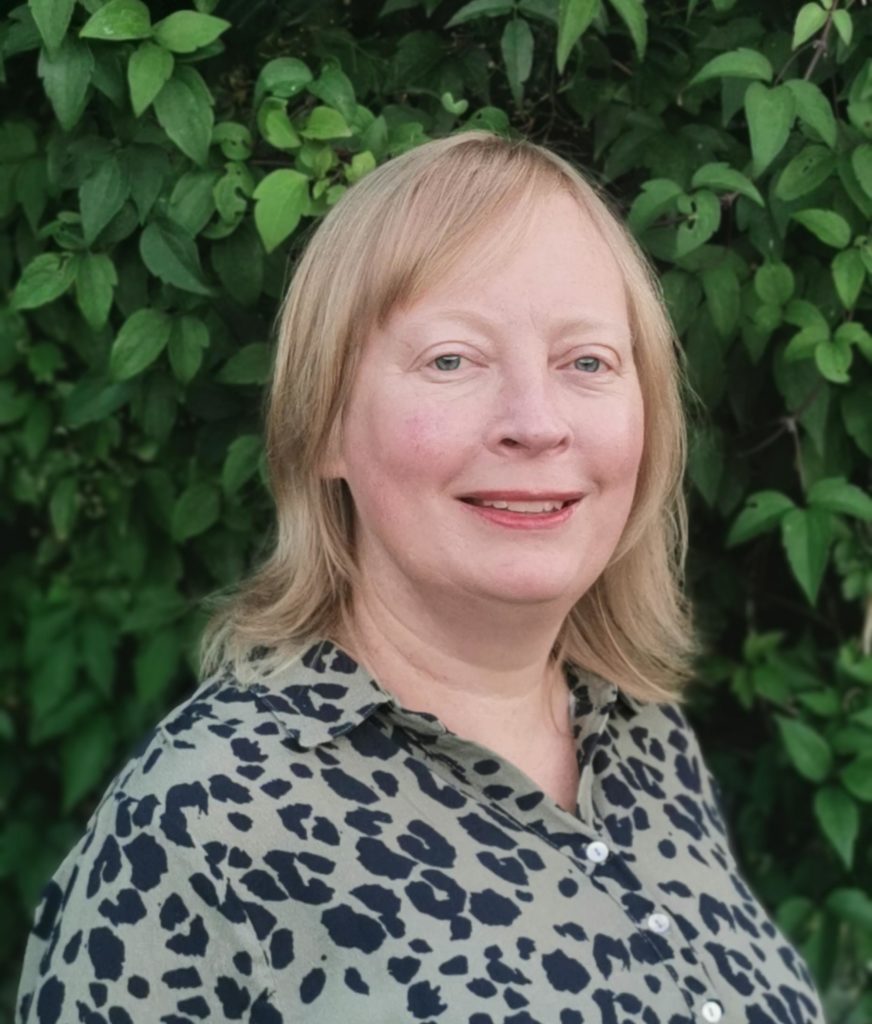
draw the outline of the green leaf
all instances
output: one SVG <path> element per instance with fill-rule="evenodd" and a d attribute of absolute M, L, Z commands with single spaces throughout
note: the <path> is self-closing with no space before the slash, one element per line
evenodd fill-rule
<path fill-rule="evenodd" d="M 689 198 L 690 209 L 688 218 L 678 226 L 676 238 L 675 255 L 679 259 L 685 256 L 702 245 L 713 235 L 720 225 L 721 207 L 717 196 L 709 190 L 702 189 L 695 192 Z"/>
<path fill-rule="evenodd" d="M 31 396 L 27 394 L 19 394 L 13 381 L 0 379 L 0 426 L 5 426 L 15 422 L 27 414 L 31 405 Z"/>
<path fill-rule="evenodd" d="M 253 141 L 251 131 L 245 126 L 239 123 L 230 121 L 217 124 L 212 132 L 212 143 L 220 146 L 222 153 L 228 160 L 239 161 L 245 161 L 251 156 L 253 148 Z"/>
<path fill-rule="evenodd" d="M 802 79 L 789 79 L 784 83 L 794 97 L 796 113 L 801 122 L 815 131 L 830 148 L 835 148 L 837 139 L 837 125 L 830 102 L 818 86 Z"/>
<path fill-rule="evenodd" d="M 102 375 L 84 376 L 65 397 L 63 404 L 62 420 L 65 426 L 73 429 L 105 419 L 127 402 L 130 397 L 130 385 L 123 383 L 108 384 Z"/>
<path fill-rule="evenodd" d="M 265 94 L 284 99 L 288 99 L 298 94 L 313 80 L 313 75 L 307 65 L 297 58 L 277 58 L 266 63 L 261 70 L 255 85 L 254 104 L 258 108 Z"/>
<path fill-rule="evenodd" d="M 262 342 L 255 342 L 245 346 L 232 356 L 222 368 L 217 377 L 218 381 L 222 383 L 247 385 L 264 383 L 269 377 L 272 357 L 270 346 Z"/>
<path fill-rule="evenodd" d="M 855 924 L 867 931 L 872 931 L 872 900 L 862 889 L 843 887 L 831 891 L 827 896 L 824 907 L 845 921 Z"/>
<path fill-rule="evenodd" d="M 264 270 L 264 249 L 259 237 L 249 222 L 245 222 L 231 235 L 214 244 L 211 251 L 211 262 L 222 285 L 230 296 L 244 306 L 252 306 L 259 298 L 263 288 Z"/>
<path fill-rule="evenodd" d="M 43 87 L 61 126 L 65 131 L 69 131 L 77 124 L 85 109 L 88 91 L 94 69 L 94 60 L 89 45 L 66 37 L 54 52 L 41 51 L 36 70 L 43 83 Z"/>
<path fill-rule="evenodd" d="M 137 700 L 146 705 L 162 700 L 167 690 L 178 670 L 181 652 L 180 639 L 178 630 L 171 627 L 162 629 L 150 635 L 144 636 L 133 660 L 133 673 Z"/>
<path fill-rule="evenodd" d="M 668 209 L 672 206 L 676 198 L 684 194 L 682 188 L 672 180 L 666 179 L 652 179 L 643 183 L 642 190 L 636 197 L 629 212 L 628 221 L 631 228 L 636 234 L 640 234 L 644 230 Z"/>
<path fill-rule="evenodd" d="M 851 241 L 851 228 L 847 221 L 840 215 L 831 210 L 821 209 L 811 209 L 794 212 L 791 217 L 816 236 L 824 244 L 841 249 L 846 247 Z"/>
<path fill-rule="evenodd" d="M 38 342 L 30 347 L 27 352 L 27 365 L 35 380 L 41 383 L 51 382 L 60 368 L 66 364 L 63 355 L 59 347 L 49 342 Z"/>
<path fill-rule="evenodd" d="M 173 74 L 154 99 L 154 109 L 159 123 L 168 136 L 183 153 L 200 166 L 207 163 L 214 116 L 207 89 L 196 71 L 186 66 L 177 66 Z"/>
<path fill-rule="evenodd" d="M 744 103 L 750 138 L 755 176 L 760 175 L 782 150 L 788 138 L 795 116 L 795 103 L 792 92 L 784 85 L 768 88 L 759 82 L 753 82 L 746 91 Z"/>
<path fill-rule="evenodd" d="M 864 801 L 872 801 L 872 754 L 862 754 L 857 757 L 841 771 L 840 777 L 847 790 L 857 798 Z"/>
<path fill-rule="evenodd" d="M 80 32 L 82 37 L 113 42 L 145 38 L 152 34 L 151 22 L 148 7 L 140 0 L 111 0 L 95 12 L 84 25 Z"/>
<path fill-rule="evenodd" d="M 259 108 L 257 116 L 257 126 L 262 137 L 272 146 L 278 149 L 287 151 L 301 147 L 301 138 L 294 128 L 287 113 L 287 101 L 274 97 L 267 97 Z"/>
<path fill-rule="evenodd" d="M 171 530 L 173 539 L 179 543 L 203 533 L 218 521 L 221 505 L 221 495 L 219 490 L 212 482 L 202 481 L 189 485 L 176 501 L 172 513 Z"/>
<path fill-rule="evenodd" d="M 828 560 L 829 550 L 833 535 L 833 527 L 831 514 L 815 507 L 807 509 L 794 509 L 786 513 L 781 521 L 782 541 L 792 572 L 811 604 L 815 604 L 818 592 Z"/>
<path fill-rule="evenodd" d="M 183 228 L 193 238 L 202 231 L 217 208 L 212 190 L 219 179 L 219 172 L 215 170 L 197 170 L 185 172 L 178 178 L 170 196 L 167 211 L 168 218 Z"/>
<path fill-rule="evenodd" d="M 135 116 L 139 117 L 150 105 L 172 75 L 175 62 L 171 53 L 161 46 L 145 41 L 132 54 L 128 63 L 127 74 L 132 106 Z"/>
<path fill-rule="evenodd" d="M 849 11 L 845 10 L 834 10 L 832 16 L 833 24 L 836 29 L 837 33 L 845 46 L 850 46 L 853 36 L 853 20 Z"/>
<path fill-rule="evenodd" d="M 792 763 L 798 772 L 806 778 L 814 782 L 821 782 L 826 778 L 832 767 L 832 753 L 828 744 L 822 736 L 803 722 L 776 713 L 774 717 L 780 731 L 785 748 Z"/>
<path fill-rule="evenodd" d="M 853 361 L 853 352 L 850 345 L 834 337 L 830 340 L 822 341 L 816 346 L 813 353 L 816 366 L 823 377 L 830 382 L 838 384 L 845 384 L 850 382 L 849 370 Z"/>
<path fill-rule="evenodd" d="M 49 513 L 54 534 L 59 541 L 63 542 L 68 539 L 74 522 L 77 510 L 77 491 L 76 478 L 72 476 L 64 476 L 54 486 L 49 502 Z"/>
<path fill-rule="evenodd" d="M 797 507 L 786 495 L 776 491 L 761 491 L 752 495 L 747 499 L 745 508 L 741 512 L 731 527 L 726 540 L 727 547 L 732 547 L 770 530 L 779 524 L 786 514 Z"/>
<path fill-rule="evenodd" d="M 117 158 L 113 155 L 100 163 L 94 173 L 83 182 L 79 189 L 79 203 L 81 212 L 83 235 L 86 245 L 92 244 L 102 230 L 121 209 L 129 193 L 129 186 L 123 174 Z"/>
<path fill-rule="evenodd" d="M 789 323 L 806 328 L 814 328 L 820 337 L 828 338 L 830 333 L 828 322 L 818 306 L 804 299 L 792 299 L 785 309 L 785 320 Z"/>
<path fill-rule="evenodd" d="M 858 348 L 871 363 L 872 361 L 872 336 L 859 321 L 848 320 L 838 325 L 833 335 L 834 340 L 844 345 Z"/>
<path fill-rule="evenodd" d="M 809 490 L 808 497 L 809 504 L 838 514 L 845 514 L 868 522 L 872 521 L 872 498 L 860 488 L 846 481 L 845 477 L 832 477 L 817 481 Z"/>
<path fill-rule="evenodd" d="M 600 9 L 600 0 L 559 0 L 558 17 L 558 35 L 556 53 L 556 64 L 558 72 L 562 73 L 566 65 L 569 56 L 577 43 L 589 26 Z"/>
<path fill-rule="evenodd" d="M 872 197 L 872 143 L 863 143 L 855 148 L 851 155 L 851 164 L 860 185 L 867 196 Z"/>
<path fill-rule="evenodd" d="M 830 785 L 819 789 L 814 795 L 814 809 L 815 815 L 823 831 L 842 860 L 848 870 L 853 866 L 854 849 L 859 830 L 859 810 L 855 801 L 842 787 Z"/>
<path fill-rule="evenodd" d="M 120 639 L 116 630 L 105 618 L 97 615 L 86 615 L 81 625 L 80 648 L 82 659 L 82 666 L 85 670 L 89 679 L 104 697 L 110 697 L 116 665 L 115 651 Z"/>
<path fill-rule="evenodd" d="M 836 290 L 842 303 L 847 310 L 853 308 L 859 298 L 866 276 L 866 272 L 861 255 L 856 248 L 850 248 L 837 253 L 832 262 L 832 274 Z"/>
<path fill-rule="evenodd" d="M 836 157 L 825 146 L 809 145 L 792 158 L 780 175 L 775 190 L 776 197 L 785 202 L 790 202 L 814 190 L 830 177 L 836 165 Z"/>
<path fill-rule="evenodd" d="M 694 173 L 691 184 L 694 189 L 703 187 L 719 191 L 739 193 L 761 206 L 765 205 L 763 198 L 756 186 L 743 174 L 722 162 L 704 164 Z"/>
<path fill-rule="evenodd" d="M 319 140 L 326 140 L 351 136 L 352 132 L 345 120 L 339 112 L 329 107 L 323 106 L 318 106 L 311 111 L 300 133 L 304 138 Z"/>
<path fill-rule="evenodd" d="M 65 36 L 69 26 L 76 0 L 28 0 L 28 5 L 39 32 L 47 49 L 54 50 L 59 46 Z"/>
<path fill-rule="evenodd" d="M 118 334 L 110 352 L 110 373 L 113 381 L 123 381 L 139 374 L 156 360 L 165 347 L 169 339 L 172 325 L 169 315 L 159 310 L 144 308 L 136 311 L 127 319 Z"/>
<path fill-rule="evenodd" d="M 529 24 L 525 19 L 516 17 L 506 23 L 501 38 L 501 51 L 511 90 L 516 102 L 520 102 L 523 84 L 528 78 L 531 72 L 533 57 L 533 37 Z"/>
<path fill-rule="evenodd" d="M 309 93 L 319 98 L 327 106 L 338 110 L 347 121 L 353 120 L 357 112 L 357 105 L 353 84 L 346 74 L 337 65 L 330 63 L 323 68 L 317 80 L 308 84 L 307 88 Z"/>
<path fill-rule="evenodd" d="M 730 338 L 737 329 L 741 307 L 741 296 L 740 283 L 734 267 L 724 262 L 716 266 L 704 269 L 701 275 L 703 287 L 709 309 L 716 330 L 724 338 Z"/>
<path fill-rule="evenodd" d="M 195 376 L 201 365 L 204 351 L 209 346 L 209 333 L 206 324 L 199 318 L 187 314 L 173 320 L 172 331 L 169 339 L 168 354 L 171 367 L 175 376 L 181 383 L 186 384 Z"/>
<path fill-rule="evenodd" d="M 227 163 L 227 173 L 216 182 L 212 191 L 214 205 L 221 219 L 230 224 L 237 224 L 248 207 L 247 197 L 253 194 L 254 184 L 250 171 L 245 164 L 237 163 Z"/>
<path fill-rule="evenodd" d="M 186 291 L 201 295 L 211 295 L 212 291 L 204 278 L 195 241 L 180 225 L 168 220 L 150 222 L 140 235 L 140 254 L 148 270 L 162 281 Z"/>
<path fill-rule="evenodd" d="M 168 50 L 177 53 L 190 53 L 213 42 L 231 26 L 230 22 L 220 18 L 187 10 L 183 10 L 172 13 L 154 25 L 153 35 L 156 41 Z"/>
<path fill-rule="evenodd" d="M 718 55 L 707 62 L 694 76 L 688 84 L 687 88 L 715 78 L 731 78 L 752 79 L 770 82 L 773 76 L 773 70 L 770 61 L 758 51 L 742 47 Z"/>
<path fill-rule="evenodd" d="M 272 172 L 261 180 L 253 194 L 256 201 L 255 212 L 255 223 L 267 252 L 271 252 L 293 232 L 309 205 L 309 179 L 298 171 L 287 169 L 281 169 Z"/>
<path fill-rule="evenodd" d="M 817 3 L 806 3 L 800 9 L 795 20 L 793 36 L 791 47 L 794 50 L 822 28 L 827 18 L 827 12 Z"/>
<path fill-rule="evenodd" d="M 512 5 L 508 0 L 472 0 L 457 11 L 446 24 L 447 29 L 479 17 L 496 17 L 511 13 Z"/>
<path fill-rule="evenodd" d="M 755 291 L 762 302 L 781 306 L 788 302 L 794 291 L 794 274 L 787 264 L 775 262 L 766 262 L 755 272 L 754 285 Z"/>
<path fill-rule="evenodd" d="M 644 58 L 647 42 L 647 14 L 643 0 L 609 0 L 612 6 L 623 20 L 627 27 L 633 40 L 637 55 L 640 61 Z"/>
<path fill-rule="evenodd" d="M 82 314 L 91 327 L 98 330 L 106 324 L 112 303 L 114 289 L 118 281 L 115 267 L 110 257 L 102 253 L 83 253 L 78 258 L 76 270 L 76 302 Z"/>
<path fill-rule="evenodd" d="M 67 815 L 79 801 L 97 787 L 112 764 L 118 730 L 112 717 L 104 712 L 91 716 L 71 733 L 64 737 L 60 752 L 62 794 L 61 811 Z"/>
<path fill-rule="evenodd" d="M 132 145 L 122 152 L 122 165 L 126 176 L 130 183 L 131 198 L 136 208 L 140 224 L 145 222 L 163 188 L 164 182 L 170 173 L 170 163 L 167 151 L 159 146 L 150 145 Z"/>
<path fill-rule="evenodd" d="M 37 256 L 27 264 L 11 296 L 11 306 L 17 310 L 23 310 L 41 307 L 63 295 L 73 283 L 76 273 L 76 264 L 72 255 L 68 253 L 45 253 Z"/>
<path fill-rule="evenodd" d="M 262 440 L 259 435 L 249 434 L 237 437 L 230 445 L 222 470 L 221 483 L 224 494 L 228 497 L 235 495 L 240 489 L 257 471 L 259 458 L 263 450 Z"/>
<path fill-rule="evenodd" d="M 865 455 L 872 459 L 872 418 L 868 414 L 868 396 L 859 389 L 847 390 L 843 393 L 840 405 L 842 417 L 846 432 Z"/>
<path fill-rule="evenodd" d="M 712 427 L 703 427 L 694 433 L 690 447 L 688 466 L 689 475 L 705 501 L 710 507 L 714 506 L 723 474 L 724 462 L 724 448 L 722 434 Z"/>

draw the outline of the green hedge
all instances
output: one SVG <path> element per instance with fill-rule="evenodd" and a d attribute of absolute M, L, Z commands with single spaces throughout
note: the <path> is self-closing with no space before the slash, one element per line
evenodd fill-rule
<path fill-rule="evenodd" d="M 689 482 L 694 530 L 690 578 L 706 648 L 690 711 L 722 790 L 740 861 L 751 885 L 811 964 L 834 1024 L 872 1020 L 867 968 L 872 959 L 872 501 L 867 492 L 872 444 L 872 339 L 862 323 L 872 296 L 872 70 L 869 8 L 842 0 L 795 5 L 767 0 L 696 0 L 643 4 L 641 0 L 389 0 L 383 7 L 356 0 L 197 0 L 191 9 L 170 0 L 30 0 L 0 20 L 5 80 L 0 121 L 0 462 L 3 547 L 0 718 L 0 949 L 4 964 L 0 1014 L 11 1006 L 25 933 L 40 887 L 79 834 L 102 791 L 140 736 L 194 685 L 203 596 L 244 576 L 262 550 L 272 519 L 259 434 L 275 314 L 292 258 L 307 231 L 347 187 L 377 164 L 423 141 L 470 126 L 521 133 L 575 160 L 609 191 L 657 266 L 704 413 L 694 417 Z"/>

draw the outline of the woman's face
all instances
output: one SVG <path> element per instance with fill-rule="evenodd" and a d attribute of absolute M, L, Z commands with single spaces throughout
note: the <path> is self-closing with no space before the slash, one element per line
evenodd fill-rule
<path fill-rule="evenodd" d="M 569 196 L 556 193 L 539 204 L 521 242 L 484 267 L 480 253 L 469 252 L 453 275 L 411 306 L 395 310 L 384 329 L 373 332 L 367 340 L 344 418 L 338 450 L 326 474 L 346 478 L 356 506 L 359 561 L 366 579 L 384 594 L 436 601 L 469 599 L 497 604 L 550 603 L 564 615 L 602 572 L 620 538 L 631 507 L 643 445 L 643 404 L 634 361 L 624 291 L 618 267 L 602 239 Z M 487 509 L 468 500 L 485 501 L 573 503 L 557 513 Z"/>

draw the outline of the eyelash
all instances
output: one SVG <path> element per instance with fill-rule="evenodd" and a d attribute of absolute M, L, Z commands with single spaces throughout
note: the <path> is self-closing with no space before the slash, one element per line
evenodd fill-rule
<path fill-rule="evenodd" d="M 574 360 L 573 362 L 577 363 L 583 360 L 596 362 L 598 365 L 597 370 L 601 366 L 605 365 L 604 360 L 599 357 L 593 356 L 581 356 Z M 427 364 L 428 366 L 433 364 L 440 359 L 461 359 L 466 358 L 461 355 L 456 353 L 448 353 L 436 357 Z"/>

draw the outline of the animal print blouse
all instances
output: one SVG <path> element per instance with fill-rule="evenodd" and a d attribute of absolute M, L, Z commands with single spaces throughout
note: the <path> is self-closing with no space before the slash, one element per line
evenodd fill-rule
<path fill-rule="evenodd" d="M 252 1024 L 718 1024 L 826 1024 L 807 965 L 767 915 L 738 872 L 715 786 L 688 721 L 675 704 L 641 704 L 603 680 L 564 666 L 571 689 L 580 774 L 576 813 L 564 811 L 517 768 L 491 751 L 446 729 L 437 717 L 403 707 L 342 650 L 327 642 L 313 645 L 290 669 L 245 688 L 224 667 L 174 710 L 145 738 L 106 792 L 82 836 L 43 891 L 27 947 L 16 1011 L 18 1024 L 197 1024 L 202 1021 L 243 1021 Z"/>

